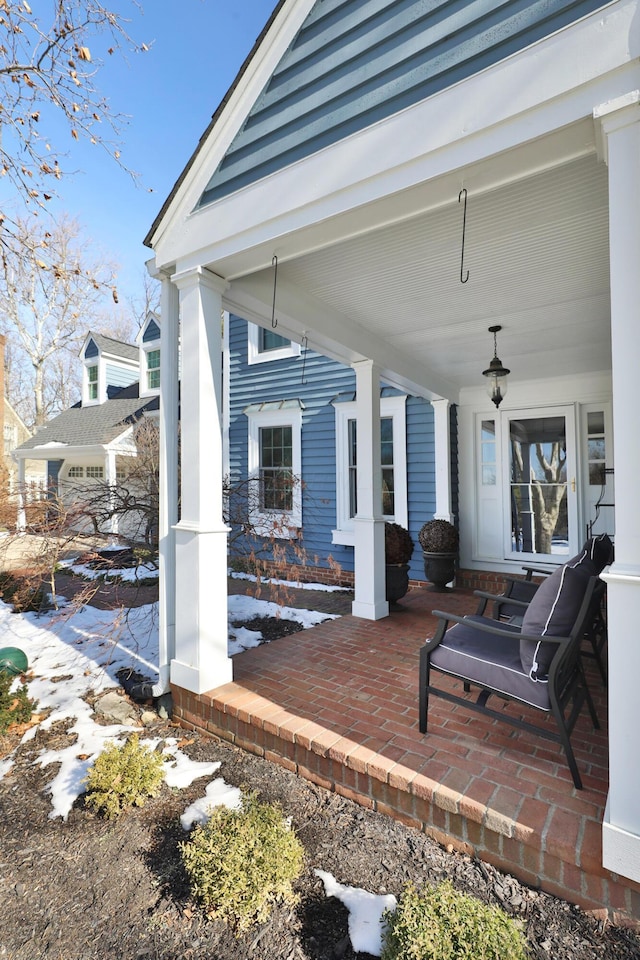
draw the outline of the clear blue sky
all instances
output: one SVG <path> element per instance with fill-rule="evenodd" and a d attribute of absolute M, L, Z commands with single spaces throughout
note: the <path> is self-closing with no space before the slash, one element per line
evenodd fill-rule
<path fill-rule="evenodd" d="M 153 254 L 142 242 L 156 216 L 191 155 L 215 111 L 276 5 L 276 0 L 182 0 L 178 3 L 161 0 L 141 0 L 142 15 L 129 0 L 105 0 L 110 7 L 131 18 L 130 32 L 134 39 L 150 44 L 150 52 L 130 55 L 126 64 L 118 57 L 108 59 L 96 82 L 109 99 L 113 111 L 131 117 L 123 135 L 122 161 L 141 175 L 141 185 L 136 187 L 129 176 L 97 146 L 72 142 L 65 132 L 62 145 L 69 144 L 68 168 L 78 171 L 59 185 L 60 200 L 55 201 L 55 210 L 65 211 L 77 218 L 85 229 L 85 234 L 120 265 L 118 286 L 122 303 L 129 296 L 141 296 L 144 264 Z M 55 145 L 60 145 L 60 137 L 54 136 Z"/>

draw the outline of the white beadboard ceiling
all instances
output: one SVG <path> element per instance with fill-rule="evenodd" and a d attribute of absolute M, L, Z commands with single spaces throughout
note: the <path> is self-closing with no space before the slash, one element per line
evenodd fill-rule
<path fill-rule="evenodd" d="M 482 383 L 481 371 L 492 357 L 493 340 L 486 328 L 501 323 L 497 353 L 517 381 L 610 369 L 610 322 L 607 169 L 593 154 L 481 195 L 468 194 L 464 271 L 469 270 L 469 282 L 460 283 L 463 207 L 456 196 L 440 209 L 343 242 L 281 265 L 281 276 L 415 360 L 421 361 L 459 387 Z"/>

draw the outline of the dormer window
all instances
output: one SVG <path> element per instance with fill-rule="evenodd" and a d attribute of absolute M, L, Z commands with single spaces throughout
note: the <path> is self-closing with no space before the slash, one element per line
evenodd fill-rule
<path fill-rule="evenodd" d="M 141 397 L 160 392 L 160 368 L 161 358 L 160 341 L 161 333 L 159 323 L 159 318 L 154 312 L 149 312 L 147 319 L 138 336 L 141 377 L 140 388 Z"/>
<path fill-rule="evenodd" d="M 146 352 L 147 368 L 147 383 L 146 385 L 148 390 L 156 390 L 160 388 L 160 349 L 156 349 Z"/>
<path fill-rule="evenodd" d="M 87 396 L 89 401 L 96 401 L 98 398 L 98 365 L 92 365 L 87 368 Z"/>

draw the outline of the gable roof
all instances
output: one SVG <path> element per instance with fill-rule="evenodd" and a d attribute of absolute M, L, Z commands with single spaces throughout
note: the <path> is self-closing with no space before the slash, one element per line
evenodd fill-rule
<path fill-rule="evenodd" d="M 85 407 L 75 406 L 60 414 L 48 423 L 38 429 L 37 433 L 18 447 L 16 451 L 33 450 L 51 445 L 74 446 L 107 445 L 119 436 L 146 412 L 159 409 L 159 396 L 140 399 L 137 382 L 119 392 L 117 397 L 98 405 Z M 52 459 L 55 459 L 55 447 L 51 446 Z"/>
<path fill-rule="evenodd" d="M 529 46 L 607 4 L 601 0 L 525 0 L 517 4 L 480 0 L 440 0 L 427 4 L 422 0 L 322 0 L 313 6 L 257 98 L 248 103 L 240 127 L 205 186 L 196 207 L 202 207 L 426 99 Z M 286 0 L 281 0 L 200 140 L 198 146 L 143 242 L 149 245 L 170 204 L 225 109 L 235 89 L 254 58 L 259 62 L 258 52 L 273 21 Z M 283 17 L 295 16 L 298 7 L 292 1 Z"/>
<path fill-rule="evenodd" d="M 83 355 L 89 341 L 92 339 L 102 354 L 123 359 L 129 361 L 139 362 L 139 350 L 137 346 L 110 337 L 105 335 L 89 332 L 85 340 L 82 350 Z"/>
<path fill-rule="evenodd" d="M 278 0 L 268 20 L 229 88 L 214 113 L 210 122 L 200 138 L 195 149 L 153 222 L 143 242 L 146 246 L 151 247 L 153 235 L 160 224 L 203 147 L 224 111 L 238 85 L 252 62 L 264 39 L 270 29 L 280 10 L 288 0 Z"/>

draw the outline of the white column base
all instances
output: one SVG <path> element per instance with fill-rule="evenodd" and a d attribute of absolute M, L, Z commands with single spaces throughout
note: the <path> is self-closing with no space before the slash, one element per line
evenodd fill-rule
<path fill-rule="evenodd" d="M 187 524 L 178 524 L 175 529 L 176 539 L 176 621 L 175 656 L 171 661 L 171 682 L 196 694 L 202 694 L 232 680 L 232 661 L 228 654 L 227 579 L 227 528 L 206 531 Z"/>
<path fill-rule="evenodd" d="M 363 519 L 357 517 L 354 521 L 355 541 L 356 575 L 355 579 L 356 593 L 352 608 L 352 615 L 371 620 L 381 619 L 389 615 L 389 605 L 385 598 L 385 564 L 376 563 L 376 558 L 384 558 L 385 524 L 383 520 Z"/>
<path fill-rule="evenodd" d="M 603 823 L 602 841 L 603 867 L 619 875 L 640 884 L 640 836 L 615 825 L 610 822 L 610 804 L 607 800 Z"/>

